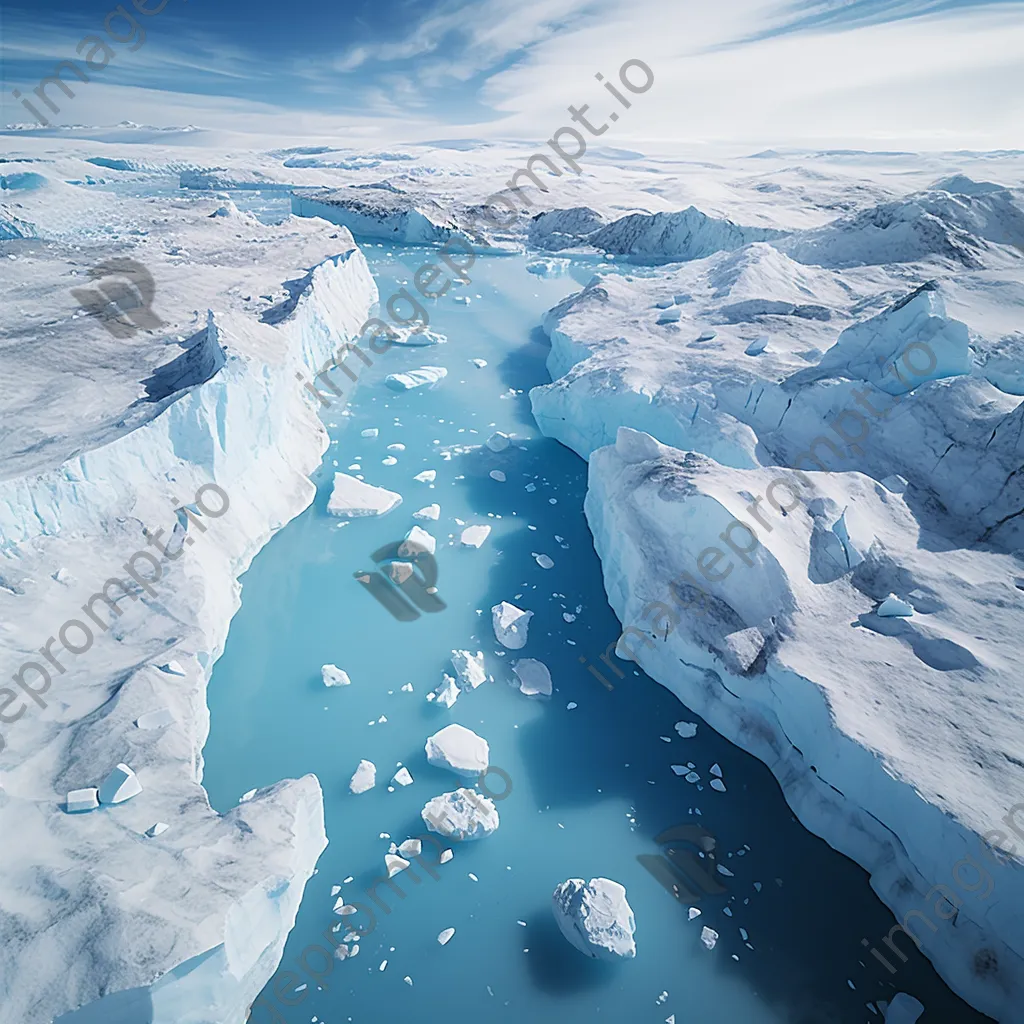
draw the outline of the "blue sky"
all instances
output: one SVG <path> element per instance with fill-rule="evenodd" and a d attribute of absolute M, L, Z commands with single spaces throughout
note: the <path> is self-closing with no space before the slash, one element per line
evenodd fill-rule
<path fill-rule="evenodd" d="M 56 121 L 107 124 L 127 119 L 147 123 L 264 124 L 271 133 L 285 124 L 311 131 L 349 126 L 354 135 L 429 136 L 450 128 L 478 135 L 534 138 L 573 103 L 595 100 L 593 72 L 613 73 L 626 58 L 639 57 L 656 69 L 658 86 L 620 135 L 669 139 L 735 138 L 773 142 L 908 137 L 973 146 L 1024 145 L 1024 0 L 728 0 L 718 5 L 702 0 L 406 0 L 169 0 L 159 15 L 135 15 L 148 35 L 136 51 L 109 39 L 103 27 L 112 0 L 15 0 L 3 3 L 3 122 L 32 120 L 10 93 L 15 87 L 27 94 L 90 33 L 107 40 L 116 56 L 66 103 Z M 161 0 L 137 0 L 154 8 Z"/>

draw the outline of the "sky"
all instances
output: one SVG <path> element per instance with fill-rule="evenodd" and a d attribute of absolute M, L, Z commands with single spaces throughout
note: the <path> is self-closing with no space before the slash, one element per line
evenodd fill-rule
<path fill-rule="evenodd" d="M 857 145 L 879 148 L 983 149 L 1024 148 L 1024 0 L 570 0 L 280 0 L 133 0 L 122 5 L 140 27 L 115 14 L 113 0 L 14 0 L 0 3 L 3 56 L 1 124 L 34 120 L 12 91 L 28 98 L 60 60 L 76 60 L 89 81 L 70 79 L 73 99 L 48 87 L 59 112 L 36 105 L 54 124 L 110 125 L 123 121 L 308 135 L 347 133 L 351 138 L 416 142 L 430 138 L 545 139 L 569 120 L 568 105 L 588 103 L 599 118 L 621 108 L 594 75 L 618 86 L 624 61 L 643 61 L 655 79 L 616 124 L 615 139 L 691 143 L 723 141 L 764 145 Z M 96 36 L 110 48 L 105 67 L 95 39 L 81 45 L 86 36 Z M 91 52 L 97 68 L 84 66 Z"/>

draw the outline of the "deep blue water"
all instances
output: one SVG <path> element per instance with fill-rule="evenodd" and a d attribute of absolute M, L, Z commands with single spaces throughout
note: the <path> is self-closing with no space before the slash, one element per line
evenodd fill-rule
<path fill-rule="evenodd" d="M 430 305 L 432 326 L 448 335 L 448 344 L 432 349 L 392 349 L 364 373 L 345 417 L 340 405 L 324 412 L 333 441 L 319 473 L 317 501 L 266 545 L 243 580 L 242 604 L 210 683 L 211 727 L 204 780 L 214 807 L 225 812 L 245 791 L 313 771 L 324 788 L 329 845 L 307 890 L 279 972 L 263 993 L 279 1017 L 257 1006 L 254 1023 L 487 1020 L 563 1024 L 567 1021 L 699 1021 L 703 1024 L 814 1024 L 880 1021 L 864 1004 L 906 989 L 929 1007 L 923 1023 L 979 1020 L 915 953 L 893 980 L 860 943 L 866 937 L 875 946 L 894 924 L 859 868 L 798 825 L 766 768 L 712 731 L 663 688 L 624 662 L 608 691 L 578 660 L 596 661 L 618 634 L 582 510 L 587 466 L 567 449 L 539 435 L 530 413 L 528 388 L 546 381 L 547 341 L 537 328 L 544 311 L 587 279 L 594 265 L 577 264 L 571 278 L 539 279 L 528 274 L 521 257 L 477 261 L 468 308 L 445 297 Z M 425 737 L 454 720 L 489 740 L 492 761 L 513 780 L 495 835 L 456 846 L 454 859 L 417 885 L 398 874 L 403 900 L 380 888 L 390 913 L 379 910 L 357 958 L 335 964 L 319 984 L 303 972 L 298 959 L 333 923 L 331 887 L 351 875 L 344 897 L 374 906 L 362 893 L 383 871 L 388 832 L 397 842 L 423 831 L 418 811 L 429 798 L 463 784 L 455 775 L 426 765 Z M 637 921 L 637 959 L 613 965 L 588 961 L 557 933 L 550 910 L 551 890 L 565 878 L 606 876 L 624 884 Z M 408 622 L 397 622 L 352 576 L 373 567 L 372 552 L 408 531 L 414 511 L 436 500 L 442 518 L 425 526 L 438 538 L 438 592 L 447 608 Z M 725 893 L 679 903 L 636 858 L 659 853 L 654 837 L 671 826 L 695 821 L 716 835 Z M 341 526 L 325 512 L 333 472 L 357 461 L 367 481 L 402 492 L 405 503 L 388 515 Z M 462 695 L 451 711 L 426 702 L 456 648 L 484 651 L 494 681 Z M 535 612 L 526 649 L 510 655 L 492 637 L 489 608 L 503 599 Z M 423 252 L 364 246 L 385 298 L 426 260 Z M 551 701 L 531 701 L 510 684 L 509 662 L 521 655 L 547 663 L 556 687 Z M 419 365 L 443 365 L 449 375 L 436 389 L 395 395 L 381 384 L 384 374 Z M 668 767 L 692 761 L 705 781 L 712 763 L 721 764 L 728 792 L 698 791 Z M 494 429 L 516 434 L 514 446 L 500 455 L 476 449 L 442 460 L 444 446 L 481 444 Z M 494 527 L 481 550 L 461 550 L 453 517 Z M 361 757 L 378 765 L 378 787 L 357 797 L 348 792 L 348 781 Z M 335 663 L 351 674 L 352 686 L 328 689 L 319 681 L 322 664 Z M 386 785 L 399 761 L 408 766 L 416 783 L 389 794 Z M 699 723 L 696 738 L 681 740 L 672 726 L 680 720 Z M 721 933 L 713 952 L 700 945 L 703 924 Z M 392 442 L 405 444 L 394 467 L 381 465 Z M 412 480 L 425 467 L 438 470 L 434 486 Z M 435 936 L 451 925 L 457 935 L 443 948 Z M 532 553 L 553 557 L 553 569 L 540 568 Z M 487 475 L 496 467 L 508 474 L 503 484 Z M 373 441 L 359 435 L 371 425 L 381 431 Z"/>

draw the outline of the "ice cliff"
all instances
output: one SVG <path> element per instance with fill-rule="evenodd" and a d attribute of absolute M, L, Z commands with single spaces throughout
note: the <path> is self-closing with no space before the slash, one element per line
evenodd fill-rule
<path fill-rule="evenodd" d="M 1024 425 L 1019 337 L 1005 330 L 1024 309 L 1024 272 L 1015 251 L 1021 198 L 1007 189 L 971 189 L 954 181 L 958 194 L 937 190 L 835 222 L 636 276 L 600 275 L 548 313 L 551 383 L 530 394 L 540 428 L 590 460 L 586 513 L 603 567 L 606 593 L 625 631 L 608 651 L 635 661 L 720 732 L 769 765 L 802 823 L 870 871 L 873 887 L 910 935 L 896 934 L 896 946 L 916 941 L 954 990 L 999 1021 L 1024 1022 L 1024 757 L 1024 698 L 1019 681 L 1019 646 L 1024 627 Z M 894 618 L 877 614 L 891 593 L 913 614 Z M 615 685 L 630 685 L 613 658 Z"/>
<path fill-rule="evenodd" d="M 79 656 L 54 647 L 63 668 L 36 704 L 0 728 L 0 834 L 19 837 L 17 856 L 9 848 L 0 884 L 0 934 L 5 952 L 0 973 L 2 1024 L 41 1024 L 57 1018 L 68 1024 L 221 1024 L 239 1021 L 278 963 L 307 881 L 326 842 L 320 785 L 314 776 L 268 786 L 223 816 L 212 810 L 202 786 L 202 751 L 209 727 L 205 688 L 240 600 L 239 577 L 271 535 L 310 503 L 316 490 L 309 479 L 328 443 L 311 397 L 294 378 L 320 366 L 341 341 L 355 336 L 378 294 L 364 259 L 346 231 L 325 231 L 323 222 L 293 221 L 273 227 L 248 223 L 244 242 L 229 217 L 210 220 L 203 208 L 172 227 L 187 238 L 187 274 L 163 255 L 168 238 L 143 239 L 134 252 L 154 271 L 165 329 L 116 347 L 97 324 L 45 309 L 56 329 L 37 333 L 25 366 L 45 367 L 48 381 L 20 371 L 18 348 L 7 350 L 7 380 L 18 380 L 26 394 L 5 396 L 0 493 L 0 670 L 7 681 L 67 619 L 83 619 L 82 606 L 138 550 L 154 551 L 143 531 L 162 539 L 168 553 L 150 593 L 137 592 Z M 123 805 L 72 815 L 62 806 L 67 791 L 96 784 L 119 761 L 132 765 L 144 791 Z M 231 501 L 222 515 L 195 520 L 178 511 L 205 484 L 216 484 Z M 90 258 L 55 245 L 51 269 L 33 263 L 35 277 L 61 272 L 60 260 Z M 78 402 L 81 415 L 61 421 L 46 386 L 64 402 Z M 78 374 L 76 359 L 92 352 L 92 374 Z M 163 709 L 159 728 L 142 728 L 147 713 Z M 173 313 L 199 306 L 195 323 Z M 157 836 L 145 835 L 158 820 L 171 825 Z M 286 282 L 292 266 L 311 268 Z"/>

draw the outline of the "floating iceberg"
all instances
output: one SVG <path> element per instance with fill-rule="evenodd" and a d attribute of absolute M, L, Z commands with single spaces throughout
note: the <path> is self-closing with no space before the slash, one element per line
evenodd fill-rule
<path fill-rule="evenodd" d="M 66 810 L 70 813 L 76 813 L 96 809 L 99 805 L 98 792 L 97 788 L 85 788 L 68 792 L 66 800 Z"/>
<path fill-rule="evenodd" d="M 364 759 L 359 762 L 356 770 L 351 779 L 349 786 L 350 791 L 354 794 L 361 794 L 375 787 L 376 779 L 376 769 L 374 763 Z"/>
<path fill-rule="evenodd" d="M 534 613 L 522 610 L 508 602 L 503 602 L 492 607 L 492 624 L 496 639 L 505 647 L 511 649 L 521 649 L 527 643 L 529 622 Z"/>
<path fill-rule="evenodd" d="M 462 650 L 453 650 L 451 659 L 460 689 L 474 689 L 486 681 L 486 676 L 483 653 L 478 651 L 475 655 L 468 651 Z"/>
<path fill-rule="evenodd" d="M 543 662 L 530 658 L 515 661 L 512 666 L 513 671 L 519 681 L 519 688 L 522 693 L 528 696 L 550 696 L 552 692 L 552 682 L 549 670 Z"/>
<path fill-rule="evenodd" d="M 398 551 L 399 556 L 408 557 L 424 553 L 434 555 L 436 548 L 436 539 L 419 526 L 413 526 L 399 546 Z"/>
<path fill-rule="evenodd" d="M 495 832 L 499 826 L 499 817 L 493 802 L 470 789 L 462 788 L 440 795 L 427 802 L 420 814 L 430 830 L 448 838 L 453 838 L 457 841 L 469 841 L 481 839 Z M 442 854 L 441 863 L 446 862 Z"/>
<path fill-rule="evenodd" d="M 607 960 L 629 959 L 636 956 L 634 915 L 626 899 L 626 890 L 621 884 L 605 878 L 595 878 L 586 883 L 581 879 L 569 879 L 556 887 L 552 897 L 552 908 L 556 922 L 563 936 L 578 950 L 591 958 Z"/>
<path fill-rule="evenodd" d="M 447 368 L 432 366 L 425 366 L 417 369 L 404 372 L 390 374 L 385 377 L 385 384 L 392 389 L 398 391 L 405 391 L 423 387 L 431 387 L 435 385 L 447 375 Z"/>
<path fill-rule="evenodd" d="M 335 516 L 351 518 L 384 515 L 402 503 L 401 495 L 381 487 L 376 487 L 347 474 L 335 473 L 332 493 L 328 505 L 328 512 Z"/>
<path fill-rule="evenodd" d="M 322 666 L 321 672 L 324 685 L 329 687 L 350 685 L 351 680 L 345 671 L 332 664 L 327 664 Z"/>
<path fill-rule="evenodd" d="M 450 724 L 428 738 L 425 745 L 425 750 L 428 762 L 434 766 L 447 768 L 460 775 L 475 778 L 487 770 L 489 762 L 489 748 L 487 741 L 470 730 L 458 724 Z"/>
<path fill-rule="evenodd" d="M 465 547 L 475 548 L 479 549 L 491 532 L 491 527 L 487 525 L 474 525 L 465 528 L 462 532 L 460 540 L 461 545 Z"/>
<path fill-rule="evenodd" d="M 413 518 L 420 520 L 439 520 L 440 508 L 439 504 L 433 503 L 413 513 Z"/>

